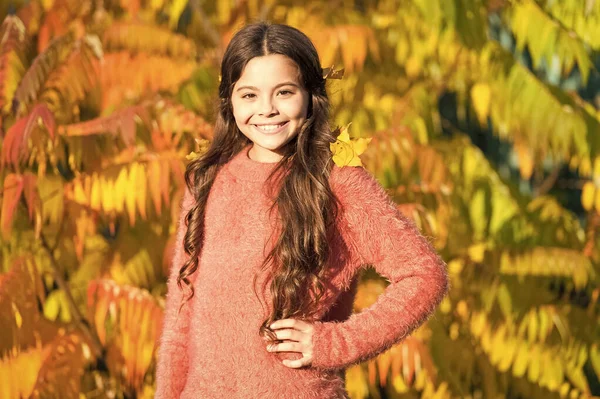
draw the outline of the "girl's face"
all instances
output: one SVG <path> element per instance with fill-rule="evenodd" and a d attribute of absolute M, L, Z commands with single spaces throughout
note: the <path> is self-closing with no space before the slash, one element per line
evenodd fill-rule
<path fill-rule="evenodd" d="M 239 130 L 254 143 L 249 152 L 250 159 L 262 162 L 278 162 L 282 157 L 279 150 L 298 134 L 299 128 L 307 116 L 309 93 L 303 88 L 299 79 L 300 75 L 297 65 L 288 57 L 278 54 L 272 54 L 253 58 L 247 63 L 239 79 L 234 86 L 232 93 L 232 104 L 234 117 Z"/>

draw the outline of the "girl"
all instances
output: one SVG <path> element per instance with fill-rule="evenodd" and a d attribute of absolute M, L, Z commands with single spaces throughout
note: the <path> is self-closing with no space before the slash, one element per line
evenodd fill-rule
<path fill-rule="evenodd" d="M 318 55 L 311 41 L 297 29 L 283 25 L 259 23 L 246 26 L 233 37 L 222 59 L 219 110 L 210 147 L 199 159 L 190 162 L 185 174 L 186 183 L 165 307 L 164 325 L 158 354 L 156 398 L 346 398 L 344 369 L 379 354 L 408 335 L 430 316 L 450 287 L 444 263 L 411 222 L 401 215 L 378 181 L 362 167 L 339 167 L 333 163 L 330 147 L 338 135 L 328 126 L 329 103 Z M 391 282 L 373 306 L 351 316 L 358 272 L 367 263 Z"/>

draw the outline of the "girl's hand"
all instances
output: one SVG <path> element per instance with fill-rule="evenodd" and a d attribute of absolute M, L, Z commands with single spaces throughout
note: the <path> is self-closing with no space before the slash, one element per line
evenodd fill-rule
<path fill-rule="evenodd" d="M 298 368 L 311 365 L 313 357 L 313 340 L 312 340 L 314 328 L 312 324 L 298 319 L 281 319 L 273 322 L 269 326 L 274 332 L 279 340 L 284 340 L 286 341 L 278 344 L 271 344 L 266 347 L 269 352 L 298 352 L 303 354 L 302 359 L 290 360 L 286 359 L 281 362 L 286 366 L 292 368 Z"/>

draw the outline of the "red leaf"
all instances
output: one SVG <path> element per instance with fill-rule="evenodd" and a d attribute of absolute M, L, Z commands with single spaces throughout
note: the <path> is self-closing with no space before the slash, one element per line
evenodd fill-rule
<path fill-rule="evenodd" d="M 34 128 L 42 122 L 52 139 L 55 137 L 56 126 L 53 115 L 45 104 L 37 104 L 28 115 L 16 121 L 8 130 L 4 139 L 2 154 L 0 161 L 2 167 L 8 163 L 12 164 L 14 168 L 17 168 L 18 163 L 25 158 L 28 154 L 25 150 L 26 144 Z"/>
<path fill-rule="evenodd" d="M 33 220 L 34 211 L 36 207 L 40 205 L 40 201 L 39 194 L 36 188 L 37 180 L 37 176 L 29 172 L 26 172 L 23 177 L 24 183 L 24 195 L 27 205 L 29 219 Z"/>

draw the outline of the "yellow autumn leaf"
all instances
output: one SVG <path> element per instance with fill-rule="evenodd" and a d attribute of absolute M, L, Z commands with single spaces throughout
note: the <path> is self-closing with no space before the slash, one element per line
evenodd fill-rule
<path fill-rule="evenodd" d="M 83 187 L 82 182 L 80 179 L 75 179 L 73 183 L 73 198 L 75 202 L 85 205 L 88 205 L 88 199 L 86 195 Z"/>
<path fill-rule="evenodd" d="M 105 213 L 110 213 L 115 209 L 114 204 L 114 181 L 111 180 L 104 176 L 102 176 L 100 181 L 102 189 L 102 207 Z"/>
<path fill-rule="evenodd" d="M 530 353 L 528 345 L 526 342 L 522 341 L 519 346 L 518 350 L 516 352 L 516 356 L 513 363 L 513 375 L 517 377 L 522 377 L 526 373 L 527 367 L 529 363 Z"/>
<path fill-rule="evenodd" d="M 550 316 L 547 309 L 541 308 L 538 313 L 539 317 L 539 323 L 538 334 L 540 342 L 544 342 L 552 327 Z"/>
<path fill-rule="evenodd" d="M 146 210 L 147 186 L 146 169 L 145 165 L 141 163 L 136 163 L 137 167 L 135 183 L 134 187 L 137 192 L 137 196 L 136 197 L 138 210 L 142 219 L 145 220 L 147 219 Z"/>
<path fill-rule="evenodd" d="M 536 383 L 540 377 L 541 371 L 541 353 L 540 346 L 536 344 L 532 344 L 530 351 L 530 360 L 528 370 L 528 375 L 527 375 L 529 382 Z"/>
<path fill-rule="evenodd" d="M 527 180 L 531 178 L 533 172 L 534 164 L 534 160 L 532 156 L 531 151 L 524 143 L 518 141 L 514 146 L 516 152 L 518 156 L 519 169 L 522 179 Z"/>
<path fill-rule="evenodd" d="M 129 218 L 130 224 L 132 227 L 135 223 L 136 211 L 135 207 L 137 195 L 135 190 L 128 189 L 125 193 L 125 207 L 127 211 Z M 130 167 L 127 183 L 128 187 L 135 187 L 135 181 L 137 177 L 135 163 Z"/>
<path fill-rule="evenodd" d="M 594 201 L 594 207 L 598 212 L 600 209 L 600 190 L 595 190 Z"/>
<path fill-rule="evenodd" d="M 102 189 L 101 185 L 100 178 L 95 172 L 92 176 L 91 192 L 90 203 L 90 207 L 98 212 L 100 209 L 102 197 Z"/>
<path fill-rule="evenodd" d="M 188 2 L 187 0 L 176 0 L 171 2 L 169 12 L 169 26 L 172 30 L 176 27 L 180 17 Z"/>
<path fill-rule="evenodd" d="M 366 376 L 365 376 L 361 365 L 355 365 L 348 368 L 345 373 L 347 382 L 346 388 L 348 392 L 352 397 L 363 398 L 367 397 L 369 391 Z"/>
<path fill-rule="evenodd" d="M 478 337 L 477 338 L 481 336 L 483 332 L 487 325 L 487 321 L 484 312 L 474 313 L 473 315 L 470 322 L 470 329 L 473 335 L 473 336 Z"/>
<path fill-rule="evenodd" d="M 17 306 L 14 302 L 11 302 L 11 304 L 13 312 L 15 319 L 15 323 L 18 329 L 20 329 L 23 323 L 23 318 Z"/>
<path fill-rule="evenodd" d="M 119 213 L 123 212 L 124 207 L 125 203 L 126 194 L 128 190 L 128 173 L 127 168 L 122 168 L 119 173 L 114 185 L 114 204 L 115 210 Z"/>
<path fill-rule="evenodd" d="M 530 316 L 528 321 L 527 330 L 528 342 L 533 343 L 535 342 L 538 336 L 538 319 L 536 311 L 532 311 L 529 316 Z"/>
<path fill-rule="evenodd" d="M 490 110 L 491 90 L 488 84 L 478 83 L 472 87 L 471 91 L 471 95 L 473 104 L 475 110 L 479 121 L 482 125 L 486 124 L 487 119 Z"/>
<path fill-rule="evenodd" d="M 372 138 L 362 138 L 354 139 L 350 138 L 348 131 L 349 124 L 340 130 L 341 131 L 337 138 L 336 142 L 331 144 L 330 147 L 333 154 L 332 159 L 339 167 L 348 166 L 362 166 L 362 163 L 359 157 L 366 149 Z"/>
<path fill-rule="evenodd" d="M 199 158 L 201 154 L 193 151 L 186 155 L 186 159 L 191 161 L 195 160 Z"/>

